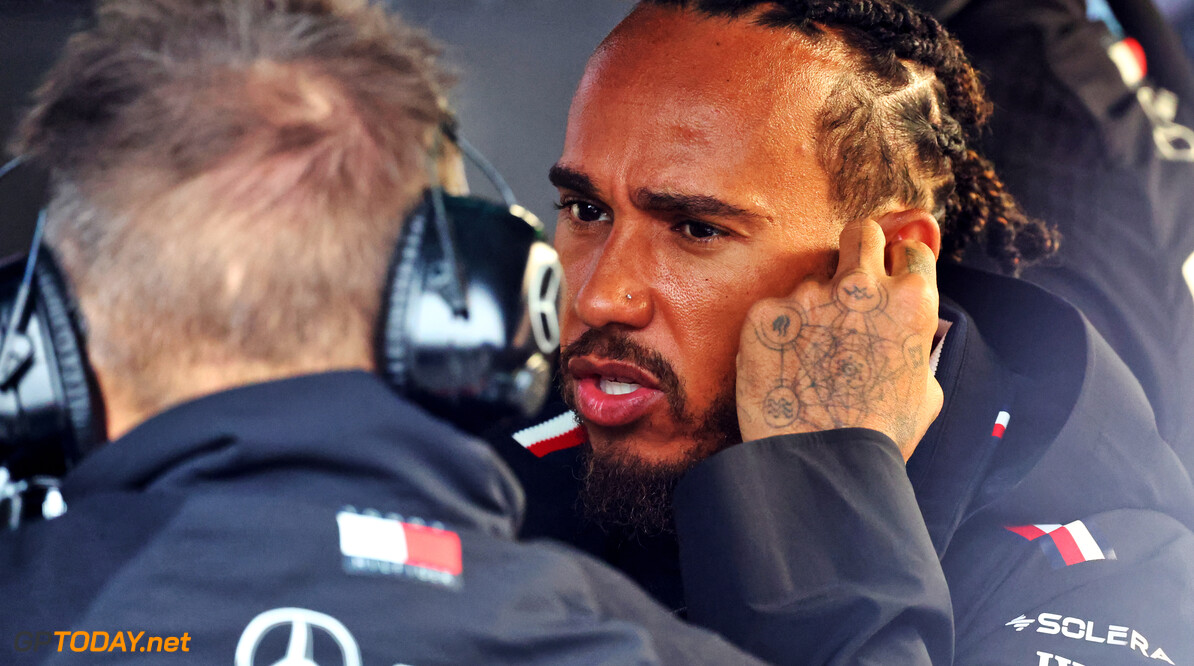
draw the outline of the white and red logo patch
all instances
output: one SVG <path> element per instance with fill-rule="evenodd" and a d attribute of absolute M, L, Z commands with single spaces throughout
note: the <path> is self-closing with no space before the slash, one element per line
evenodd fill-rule
<path fill-rule="evenodd" d="M 1025 538 L 1038 543 L 1055 568 L 1059 568 L 1096 560 L 1115 560 L 1116 556 L 1106 539 L 1094 525 L 1078 520 L 1065 525 L 1055 524 L 1042 524 L 1019 526 L 1006 526 L 1005 529 Z"/>
<path fill-rule="evenodd" d="M 353 573 L 397 574 L 455 587 L 463 570 L 461 541 L 459 535 L 440 526 L 424 524 L 420 521 L 405 522 L 396 515 L 383 516 L 372 512 L 358 513 L 350 508 L 337 512 L 340 548 L 346 570 Z"/>
<path fill-rule="evenodd" d="M 587 441 L 587 434 L 583 428 L 578 422 L 574 412 L 568 411 L 548 421 L 525 429 L 516 433 L 512 436 L 518 443 L 537 457 L 543 457 L 551 453 L 580 445 Z"/>
<path fill-rule="evenodd" d="M 1010 414 L 1006 411 L 999 411 L 992 432 L 992 436 L 996 438 L 1002 438 L 1007 427 L 1010 421 Z"/>

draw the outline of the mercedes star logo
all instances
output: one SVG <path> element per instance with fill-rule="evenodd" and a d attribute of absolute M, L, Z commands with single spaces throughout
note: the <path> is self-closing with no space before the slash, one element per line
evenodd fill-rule
<path fill-rule="evenodd" d="M 361 666 L 361 654 L 355 639 L 343 624 L 329 615 L 302 608 L 279 608 L 264 612 L 257 616 L 247 625 L 238 642 L 235 655 L 235 666 L 321 666 L 313 659 L 314 641 L 313 627 L 326 632 L 336 643 L 341 653 L 343 666 Z M 258 662 L 258 649 L 264 637 L 272 630 L 289 625 L 290 636 L 285 654 L 274 660 L 272 656 Z"/>

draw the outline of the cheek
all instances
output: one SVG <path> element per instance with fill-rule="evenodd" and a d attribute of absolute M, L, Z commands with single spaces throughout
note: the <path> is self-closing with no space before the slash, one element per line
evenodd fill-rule
<path fill-rule="evenodd" d="M 728 377 L 731 382 L 734 374 L 741 327 L 751 306 L 760 299 L 785 295 L 791 292 L 802 277 L 793 274 L 780 263 L 760 264 L 743 262 L 715 271 L 705 271 L 700 277 L 689 272 L 684 276 L 677 267 L 657 292 L 661 301 L 668 304 L 666 315 L 675 337 L 675 357 L 684 359 L 681 373 L 689 389 L 689 399 L 700 403 L 712 398 Z"/>
<path fill-rule="evenodd" d="M 576 321 L 574 308 L 577 294 L 586 281 L 600 255 L 600 247 L 588 247 L 572 234 L 561 224 L 558 228 L 554 244 L 564 272 L 564 282 L 559 314 L 562 326 L 566 329 Z"/>

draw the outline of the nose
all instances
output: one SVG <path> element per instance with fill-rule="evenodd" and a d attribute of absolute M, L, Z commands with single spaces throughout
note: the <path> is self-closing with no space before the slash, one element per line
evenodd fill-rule
<path fill-rule="evenodd" d="M 589 328 L 601 328 L 607 326 L 618 326 L 630 329 L 641 329 L 649 324 L 653 316 L 653 291 L 650 286 L 649 273 L 651 259 L 647 239 L 629 229 L 615 229 L 598 249 L 599 254 L 577 290 L 573 307 L 580 320 Z"/>

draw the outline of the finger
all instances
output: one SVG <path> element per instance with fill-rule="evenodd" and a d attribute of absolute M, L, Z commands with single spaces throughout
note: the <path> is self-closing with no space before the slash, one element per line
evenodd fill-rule
<path fill-rule="evenodd" d="M 841 233 L 839 259 L 836 276 L 840 277 L 858 269 L 862 270 L 876 276 L 885 275 L 884 260 L 885 237 L 882 228 L 874 220 L 862 219 L 847 224 Z"/>
<path fill-rule="evenodd" d="M 907 239 L 892 243 L 886 247 L 887 260 L 891 268 L 891 277 L 897 277 L 909 273 L 919 275 L 931 282 L 935 282 L 935 260 L 931 249 L 922 242 L 911 239 Z"/>

